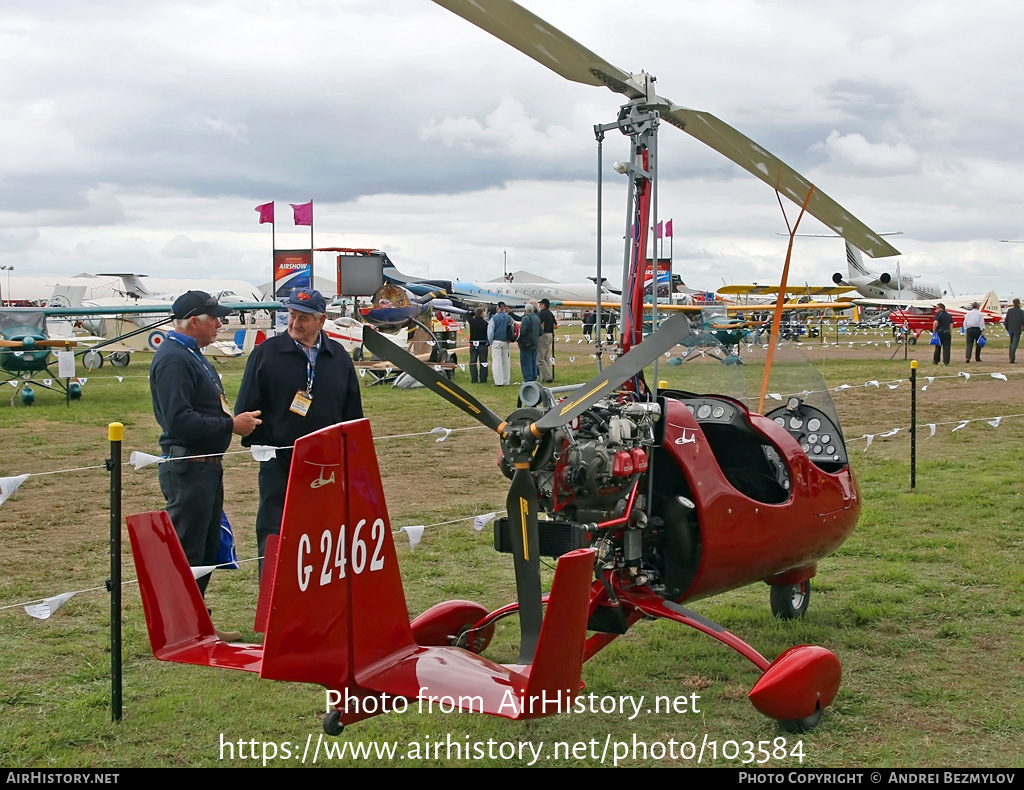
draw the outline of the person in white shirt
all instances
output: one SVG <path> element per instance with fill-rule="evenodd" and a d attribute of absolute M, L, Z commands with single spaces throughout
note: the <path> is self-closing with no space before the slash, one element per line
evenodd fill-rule
<path fill-rule="evenodd" d="M 966 362 L 971 363 L 972 347 L 974 350 L 976 362 L 981 362 L 981 346 L 977 344 L 978 339 L 981 337 L 985 323 L 984 318 L 981 313 L 978 302 L 973 302 L 970 311 L 966 314 L 963 325 L 966 337 Z"/>

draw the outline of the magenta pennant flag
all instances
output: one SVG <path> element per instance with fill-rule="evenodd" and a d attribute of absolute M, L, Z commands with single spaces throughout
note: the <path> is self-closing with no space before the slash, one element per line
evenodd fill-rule
<path fill-rule="evenodd" d="M 673 220 L 670 220 L 665 223 L 665 237 L 673 237 Z"/>
<path fill-rule="evenodd" d="M 312 200 L 305 204 L 289 204 L 293 209 L 295 225 L 299 225 L 312 226 L 313 222 L 313 202 Z"/>
<path fill-rule="evenodd" d="M 274 224 L 274 202 L 270 202 L 262 205 L 257 206 L 255 210 L 259 213 L 259 224 L 269 223 Z"/>
<path fill-rule="evenodd" d="M 656 227 L 656 238 L 662 238 L 663 234 L 663 223 L 659 222 Z"/>

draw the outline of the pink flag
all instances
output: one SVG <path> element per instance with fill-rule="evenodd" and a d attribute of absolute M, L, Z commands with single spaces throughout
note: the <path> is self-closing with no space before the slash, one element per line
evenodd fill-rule
<path fill-rule="evenodd" d="M 665 223 L 665 237 L 673 237 L 673 220 L 670 220 Z"/>
<path fill-rule="evenodd" d="M 663 223 L 659 222 L 656 227 L 656 238 L 662 238 L 663 234 Z"/>
<path fill-rule="evenodd" d="M 259 224 L 269 223 L 274 224 L 274 202 L 269 203 L 257 206 L 255 210 L 259 212 Z"/>
<path fill-rule="evenodd" d="M 312 226 L 313 222 L 313 202 L 312 200 L 305 204 L 288 204 L 293 208 L 294 218 L 294 225 L 299 225 Z"/>

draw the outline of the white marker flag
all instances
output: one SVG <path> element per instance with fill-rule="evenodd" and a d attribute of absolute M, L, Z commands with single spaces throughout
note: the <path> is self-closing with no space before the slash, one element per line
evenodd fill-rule
<path fill-rule="evenodd" d="M 68 600 L 76 594 L 72 592 L 62 594 L 45 599 L 42 603 L 25 606 L 24 608 L 27 614 L 35 618 L 44 620 L 47 619 Z"/>
<path fill-rule="evenodd" d="M 0 505 L 29 477 L 28 473 L 24 475 L 0 478 Z"/>

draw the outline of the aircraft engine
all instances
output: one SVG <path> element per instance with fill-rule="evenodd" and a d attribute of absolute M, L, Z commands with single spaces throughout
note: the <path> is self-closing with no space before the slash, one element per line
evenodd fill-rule
<path fill-rule="evenodd" d="M 540 446 L 531 466 L 536 482 L 539 506 L 552 517 L 579 522 L 601 522 L 623 515 L 635 482 L 648 468 L 648 448 L 653 442 L 654 424 L 660 416 L 660 407 L 656 404 L 636 402 L 626 398 L 608 398 L 600 401 L 573 421 L 552 433 L 551 438 Z M 502 456 L 501 470 L 511 479 L 512 470 Z"/>

